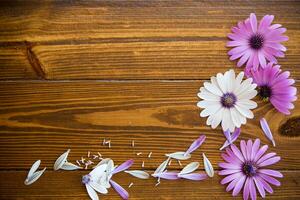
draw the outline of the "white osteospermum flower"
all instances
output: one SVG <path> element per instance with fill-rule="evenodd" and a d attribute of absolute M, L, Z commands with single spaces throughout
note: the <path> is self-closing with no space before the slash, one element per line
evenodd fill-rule
<path fill-rule="evenodd" d="M 236 126 L 238 129 L 241 125 L 246 123 L 246 118 L 253 118 L 254 116 L 251 110 L 257 107 L 257 105 L 253 100 L 249 100 L 256 96 L 257 92 L 255 89 L 257 84 L 253 84 L 251 77 L 243 81 L 244 72 L 240 72 L 236 78 L 234 70 L 229 70 L 224 74 L 218 73 L 216 77 L 211 77 L 211 82 L 205 82 L 203 87 L 200 88 L 200 92 L 198 94 L 199 98 L 203 99 L 202 101 L 198 102 L 197 106 L 203 109 L 200 114 L 201 117 L 208 117 L 206 124 L 211 126 L 214 130 L 221 122 L 222 129 L 225 131 L 229 130 L 233 132 Z"/>

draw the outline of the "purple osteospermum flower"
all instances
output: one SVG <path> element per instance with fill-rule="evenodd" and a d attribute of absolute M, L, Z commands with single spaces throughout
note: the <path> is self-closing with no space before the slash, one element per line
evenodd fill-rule
<path fill-rule="evenodd" d="M 290 72 L 286 71 L 282 72 L 279 65 L 273 66 L 273 63 L 268 63 L 266 67 L 256 70 L 258 71 L 251 70 L 248 75 L 253 78 L 253 82 L 257 84 L 258 88 L 258 93 L 261 98 L 266 101 L 270 101 L 275 108 L 280 112 L 284 114 L 290 114 L 289 109 L 293 109 L 294 105 L 291 103 L 297 99 L 296 95 L 297 89 L 291 85 L 295 82 L 293 79 L 289 79 Z"/>
<path fill-rule="evenodd" d="M 249 194 L 252 200 L 256 200 L 256 187 L 260 194 L 264 199 L 266 191 L 273 194 L 273 190 L 270 185 L 280 186 L 280 182 L 276 179 L 274 177 L 280 178 L 284 176 L 280 172 L 273 170 L 268 169 L 264 169 L 264 167 L 277 163 L 281 158 L 275 154 L 277 153 L 271 153 L 265 154 L 269 146 L 265 145 L 260 148 L 260 140 L 256 139 L 254 143 L 250 140 L 246 141 L 242 140 L 240 143 L 240 151 L 235 145 L 231 145 L 230 148 L 226 148 L 226 153 L 222 153 L 222 158 L 227 162 L 219 163 L 220 167 L 224 169 L 219 172 L 219 175 L 223 175 L 227 176 L 221 181 L 221 184 L 225 184 L 229 183 L 225 191 L 229 191 L 233 190 L 233 196 L 236 196 L 243 188 L 243 196 L 244 200 L 248 200 Z"/>
<path fill-rule="evenodd" d="M 251 13 L 249 18 L 242 22 L 239 22 L 237 27 L 233 27 L 232 30 L 233 33 L 228 34 L 228 37 L 232 40 L 227 43 L 227 47 L 235 47 L 228 52 L 230 56 L 230 60 L 235 60 L 240 58 L 237 64 L 238 67 L 240 67 L 247 62 L 246 67 L 248 71 L 251 68 L 258 69 L 259 66 L 264 67 L 266 66 L 266 60 L 272 62 L 277 63 L 276 57 L 284 57 L 284 52 L 286 51 L 286 47 L 279 43 L 288 40 L 287 36 L 282 35 L 286 30 L 286 28 L 282 28 L 280 24 L 271 24 L 275 16 L 271 15 L 265 15 L 258 24 L 255 13 Z"/>

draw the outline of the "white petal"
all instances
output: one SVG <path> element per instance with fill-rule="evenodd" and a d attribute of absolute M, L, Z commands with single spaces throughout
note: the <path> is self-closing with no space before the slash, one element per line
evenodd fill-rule
<path fill-rule="evenodd" d="M 246 99 L 242 99 L 242 100 L 237 101 L 240 102 L 238 103 L 244 106 L 245 107 L 250 108 L 248 109 L 253 109 L 257 107 L 257 103 L 251 100 Z"/>
<path fill-rule="evenodd" d="M 186 160 L 190 158 L 191 158 L 191 154 L 186 154 L 186 152 L 174 152 L 176 153 L 166 154 L 165 154 L 166 156 L 174 159 L 181 160 Z"/>
<path fill-rule="evenodd" d="M 110 178 L 110 176 L 106 173 L 104 173 L 102 177 L 101 175 L 100 181 L 99 179 L 100 184 L 104 186 L 106 188 L 110 188 L 111 186 L 109 182 Z"/>
<path fill-rule="evenodd" d="M 24 182 L 25 185 L 29 185 L 33 183 L 39 179 L 46 169 L 46 166 L 43 170 L 37 171 L 33 173 L 29 178 L 28 176 Z"/>
<path fill-rule="evenodd" d="M 203 110 L 201 111 L 200 116 L 202 117 L 206 117 L 210 115 L 214 114 L 222 107 L 220 103 L 214 103 L 216 104 L 207 107 Z"/>
<path fill-rule="evenodd" d="M 230 109 L 231 117 L 232 121 L 235 126 L 236 127 L 240 128 L 241 124 L 240 117 L 238 110 L 234 107 Z"/>
<path fill-rule="evenodd" d="M 99 200 L 98 196 L 94 189 L 88 184 L 84 185 L 86 186 L 87 191 L 89 195 L 92 200 Z"/>
<path fill-rule="evenodd" d="M 139 170 L 126 170 L 128 171 L 124 171 L 124 172 L 129 174 L 135 177 L 142 179 L 147 179 L 149 178 L 149 174 L 147 172 Z"/>
<path fill-rule="evenodd" d="M 240 113 L 241 114 L 247 118 L 248 118 L 252 119 L 254 116 L 252 111 L 247 108 L 246 109 L 243 105 L 239 105 L 238 102 L 235 106 L 235 107 Z"/>
<path fill-rule="evenodd" d="M 55 171 L 60 169 L 67 160 L 68 155 L 70 151 L 70 149 L 67 150 L 67 151 L 57 158 L 57 159 L 54 164 L 54 169 Z"/>
<path fill-rule="evenodd" d="M 235 75 L 234 70 L 230 69 L 232 70 L 227 71 L 225 74 L 225 75 L 227 82 L 227 90 L 228 92 L 232 92 L 234 90 L 235 84 Z"/>
<path fill-rule="evenodd" d="M 204 167 L 206 172 L 209 177 L 213 177 L 214 175 L 214 170 L 212 166 L 212 165 L 208 159 L 203 152 L 202 156 L 203 154 Z"/>
<path fill-rule="evenodd" d="M 103 194 L 107 194 L 108 192 L 106 188 L 98 183 L 97 182 L 91 181 L 89 184 L 92 188 L 98 192 Z"/>
<path fill-rule="evenodd" d="M 166 168 L 170 160 L 170 157 L 168 157 L 168 159 L 161 163 L 157 169 L 155 170 L 154 174 L 158 174 L 163 172 Z"/>
<path fill-rule="evenodd" d="M 242 81 L 244 76 L 244 72 L 240 72 L 237 76 L 236 78 L 235 87 L 235 88 L 240 86 L 240 85 Z"/>
<path fill-rule="evenodd" d="M 250 99 L 254 98 L 257 94 L 257 91 L 255 90 L 250 90 L 248 91 L 243 93 L 239 95 L 238 96 L 239 101 L 240 100 L 245 99 Z"/>
<path fill-rule="evenodd" d="M 228 130 L 231 122 L 229 121 L 231 121 L 230 110 L 226 108 L 225 108 L 223 112 L 222 120 L 221 124 L 222 128 L 224 131 Z"/>
<path fill-rule="evenodd" d="M 103 164 L 109 164 L 107 163 L 111 162 L 112 159 L 108 158 L 104 158 L 106 159 L 102 159 L 95 167 L 92 168 L 95 168 Z"/>
<path fill-rule="evenodd" d="M 212 83 L 204 82 L 204 87 L 209 91 L 214 94 L 218 96 L 222 96 L 223 94 L 219 88 L 213 84 Z"/>
<path fill-rule="evenodd" d="M 107 164 L 103 164 L 95 168 L 89 173 L 93 179 L 96 179 L 101 177 L 101 174 L 102 176 L 107 167 Z"/>
<path fill-rule="evenodd" d="M 213 76 L 211 78 L 211 83 L 214 84 L 222 93 L 222 91 L 217 81 L 217 78 Z"/>
<path fill-rule="evenodd" d="M 234 93 L 234 94 L 238 95 L 237 96 L 250 88 L 251 88 L 252 78 L 251 78 L 244 80 L 240 85 L 240 86 L 235 88 Z"/>
<path fill-rule="evenodd" d="M 218 84 L 221 89 L 223 93 L 227 93 L 227 85 L 224 75 L 220 73 L 218 73 L 217 76 L 217 80 Z"/>
<path fill-rule="evenodd" d="M 216 101 L 213 101 L 203 100 L 199 102 L 198 101 L 197 106 L 201 108 L 205 108 L 209 106 L 217 104 L 216 103 Z"/>
<path fill-rule="evenodd" d="M 219 101 L 220 99 L 220 97 L 211 93 L 208 91 L 207 92 L 204 88 L 204 90 L 199 93 L 198 92 L 198 97 L 205 100 L 214 101 Z"/>
<path fill-rule="evenodd" d="M 35 171 L 39 168 L 41 161 L 42 160 L 37 160 L 32 166 L 28 173 L 27 177 L 29 177 L 33 175 Z"/>
<path fill-rule="evenodd" d="M 213 117 L 211 125 L 214 130 L 218 125 L 219 125 L 222 120 L 223 116 L 223 111 L 224 113 L 225 108 L 221 108 L 220 110 L 213 115 L 212 115 Z"/>
<path fill-rule="evenodd" d="M 75 170 L 83 168 L 81 167 L 80 167 L 74 164 L 69 162 L 65 162 L 61 168 L 61 169 L 66 170 Z"/>
<path fill-rule="evenodd" d="M 198 163 L 200 162 L 192 162 L 190 163 L 183 168 L 179 174 L 187 174 L 193 172 L 198 169 L 200 164 Z"/>

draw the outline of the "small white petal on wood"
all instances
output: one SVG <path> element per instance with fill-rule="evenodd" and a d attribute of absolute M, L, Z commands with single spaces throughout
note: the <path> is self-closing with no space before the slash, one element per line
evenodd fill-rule
<path fill-rule="evenodd" d="M 153 175 L 161 173 L 165 170 L 171 158 L 169 156 L 168 159 L 161 163 L 158 168 L 157 168 L 153 174 Z"/>
<path fill-rule="evenodd" d="M 124 172 L 129 174 L 135 177 L 142 179 L 147 179 L 149 178 L 149 174 L 147 172 L 139 170 L 128 170 L 124 171 Z"/>
<path fill-rule="evenodd" d="M 65 162 L 61 168 L 61 169 L 66 170 L 75 170 L 83 168 L 81 167 L 80 167 L 74 164 L 69 162 Z"/>
<path fill-rule="evenodd" d="M 99 198 L 95 190 L 88 184 L 84 185 L 86 186 L 87 191 L 89 195 L 92 200 L 99 200 Z"/>
<path fill-rule="evenodd" d="M 46 166 L 43 170 L 37 171 L 33 173 L 29 178 L 28 176 L 24 182 L 25 185 L 29 185 L 33 183 L 39 179 L 46 169 Z"/>
<path fill-rule="evenodd" d="M 198 169 L 200 164 L 198 163 L 200 162 L 192 162 L 190 163 L 183 168 L 179 174 L 187 174 L 193 172 Z"/>
<path fill-rule="evenodd" d="M 103 194 L 107 194 L 108 192 L 108 190 L 102 185 L 96 182 L 93 181 L 88 184 L 92 187 L 92 188 L 98 192 Z"/>
<path fill-rule="evenodd" d="M 39 168 L 41 161 L 42 160 L 37 160 L 32 166 L 28 173 L 27 177 L 29 177 L 33 175 L 35 171 Z"/>
<path fill-rule="evenodd" d="M 66 161 L 67 163 L 67 158 L 70 151 L 70 149 L 67 150 L 67 151 L 57 158 L 57 159 L 54 164 L 54 169 L 55 171 L 60 169 L 64 164 Z"/>
<path fill-rule="evenodd" d="M 166 154 L 165 154 L 166 156 L 177 160 L 186 160 L 191 158 L 191 154 L 186 154 L 186 152 L 174 152 L 176 153 Z"/>
<path fill-rule="evenodd" d="M 208 159 L 204 153 L 201 155 L 203 155 L 204 167 L 206 172 L 209 177 L 213 177 L 214 175 L 214 170 L 211 163 Z"/>

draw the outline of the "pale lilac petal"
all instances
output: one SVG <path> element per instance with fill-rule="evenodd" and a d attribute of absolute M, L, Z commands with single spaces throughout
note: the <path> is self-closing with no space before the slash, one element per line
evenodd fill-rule
<path fill-rule="evenodd" d="M 254 161 L 256 161 L 261 158 L 262 155 L 267 151 L 268 147 L 268 145 L 265 145 L 260 148 L 255 156 Z"/>
<path fill-rule="evenodd" d="M 242 171 L 239 169 L 226 169 L 224 170 L 219 171 L 219 173 L 217 174 L 222 175 L 228 175 L 240 172 Z"/>
<path fill-rule="evenodd" d="M 179 173 L 173 172 L 163 172 L 158 174 L 157 173 L 156 177 L 169 180 L 175 180 L 179 179 L 178 174 Z"/>
<path fill-rule="evenodd" d="M 228 128 L 227 130 L 223 132 L 223 133 L 227 140 L 231 143 L 232 141 L 231 134 Z"/>
<path fill-rule="evenodd" d="M 225 141 L 223 145 L 220 149 L 221 150 L 222 150 L 233 143 L 234 142 L 236 141 L 239 136 L 241 131 L 240 132 L 240 128 L 236 128 L 235 130 L 231 135 L 231 142 L 230 142 L 227 140 Z"/>
<path fill-rule="evenodd" d="M 190 154 L 194 151 L 198 149 L 203 143 L 205 141 L 206 137 L 205 135 L 201 135 L 198 139 L 194 141 L 188 149 L 185 154 Z"/>
<path fill-rule="evenodd" d="M 221 184 L 226 184 L 230 182 L 235 179 L 239 179 L 243 176 L 245 176 L 240 172 L 238 173 L 232 174 L 227 176 L 221 180 Z"/>
<path fill-rule="evenodd" d="M 245 182 L 243 193 L 243 200 L 248 200 L 250 192 L 249 186 L 249 182 L 251 178 L 247 178 Z"/>
<path fill-rule="evenodd" d="M 256 190 L 253 179 L 251 177 L 249 180 L 249 187 L 248 185 L 250 192 L 250 196 L 252 200 L 256 200 Z"/>
<path fill-rule="evenodd" d="M 265 198 L 265 192 L 263 184 L 257 179 L 255 178 L 257 177 L 253 177 L 255 184 L 261 196 L 261 197 Z"/>
<path fill-rule="evenodd" d="M 126 170 L 131 167 L 134 161 L 131 159 L 129 160 L 128 160 L 123 163 L 114 169 L 112 173 L 115 174 L 120 172 Z"/>
<path fill-rule="evenodd" d="M 280 161 L 281 157 L 279 156 L 274 156 L 276 157 L 271 157 L 273 158 L 268 159 L 263 162 L 259 164 L 259 167 L 263 167 L 275 164 L 276 163 L 279 161 Z"/>
<path fill-rule="evenodd" d="M 238 194 L 241 190 L 243 186 L 246 179 L 246 176 L 242 176 L 236 184 L 233 191 L 233 196 L 239 195 Z"/>
<path fill-rule="evenodd" d="M 129 199 L 129 195 L 127 191 L 117 183 L 115 181 L 111 180 L 109 181 L 112 186 L 116 192 L 120 195 L 123 200 L 127 200 Z"/>
<path fill-rule="evenodd" d="M 249 159 L 254 160 L 256 154 L 259 149 L 260 145 L 260 140 L 258 139 L 257 138 L 253 144 L 252 148 L 251 157 L 251 158 Z"/>
<path fill-rule="evenodd" d="M 242 161 L 244 161 L 244 156 L 243 158 L 242 154 L 238 148 L 233 144 L 232 143 L 231 148 L 232 150 L 235 155 Z"/>
<path fill-rule="evenodd" d="M 282 173 L 281 173 L 278 171 L 273 170 L 269 169 L 261 169 L 260 168 L 259 173 L 261 173 L 271 176 L 281 178 L 283 177 Z"/>
<path fill-rule="evenodd" d="M 275 141 L 273 137 L 272 133 L 267 122 L 265 118 L 263 118 L 260 120 L 260 124 L 263 131 L 265 135 L 272 143 L 275 148 Z"/>
<path fill-rule="evenodd" d="M 270 153 L 268 153 L 262 156 L 257 162 L 257 164 L 259 164 L 263 162 L 268 159 L 273 157 L 276 156 L 276 153 L 272 152 Z"/>
<path fill-rule="evenodd" d="M 269 184 L 263 179 L 259 176 L 256 176 L 256 179 L 261 182 L 265 190 L 270 193 L 273 193 L 273 190 Z"/>
<path fill-rule="evenodd" d="M 259 176 L 267 182 L 271 184 L 276 186 L 280 186 L 281 184 L 278 180 L 270 176 L 263 174 L 259 174 Z"/>
<path fill-rule="evenodd" d="M 250 16 L 250 21 L 251 27 L 253 32 L 256 33 L 257 29 L 257 22 L 256 15 L 253 13 L 251 13 Z"/>
<path fill-rule="evenodd" d="M 205 174 L 195 173 L 189 173 L 191 174 L 187 174 L 177 175 L 181 178 L 192 180 L 198 181 L 203 180 L 208 178 L 209 177 Z"/>
<path fill-rule="evenodd" d="M 235 186 L 236 184 L 239 180 L 239 178 L 235 178 L 237 179 L 232 180 L 228 185 L 226 188 L 227 193 L 228 192 L 232 190 Z"/>

